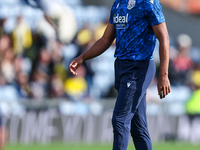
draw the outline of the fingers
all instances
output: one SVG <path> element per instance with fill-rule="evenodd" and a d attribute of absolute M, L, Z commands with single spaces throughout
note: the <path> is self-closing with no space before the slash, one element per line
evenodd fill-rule
<path fill-rule="evenodd" d="M 164 89 L 162 87 L 158 89 L 158 94 L 160 97 L 160 99 L 164 98 Z"/>
<path fill-rule="evenodd" d="M 159 94 L 160 98 L 160 99 L 164 98 L 164 95 L 162 90 L 160 96 Z"/>
<path fill-rule="evenodd" d="M 163 88 L 162 91 L 161 89 L 159 93 L 160 99 L 165 98 L 166 95 Z"/>
<path fill-rule="evenodd" d="M 172 92 L 171 91 L 171 87 L 169 85 L 168 89 L 168 93 Z"/>
<path fill-rule="evenodd" d="M 73 59 L 69 65 L 69 69 L 70 71 L 73 75 L 77 75 L 77 74 L 76 70 L 80 67 L 83 62 L 83 59 L 79 57 L 75 58 L 74 61 Z"/>
<path fill-rule="evenodd" d="M 160 87 L 158 90 L 158 94 L 160 97 L 160 99 L 165 98 L 165 96 L 169 94 L 171 90 L 170 86 L 163 86 L 165 87 Z"/>
<path fill-rule="evenodd" d="M 76 68 L 77 70 L 78 63 L 74 61 L 72 61 L 69 66 L 69 68 L 70 72 L 74 75 L 77 75 Z"/>
<path fill-rule="evenodd" d="M 77 64 L 76 61 L 73 65 L 72 63 L 72 67 L 76 68 Z"/>
<path fill-rule="evenodd" d="M 167 91 L 167 87 L 164 87 L 163 90 L 163 98 L 166 98 L 164 97 L 168 94 Z"/>

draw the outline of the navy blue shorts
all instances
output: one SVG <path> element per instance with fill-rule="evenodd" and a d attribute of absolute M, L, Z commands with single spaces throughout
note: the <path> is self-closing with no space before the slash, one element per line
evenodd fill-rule
<path fill-rule="evenodd" d="M 124 60 L 116 59 L 115 64 L 115 87 L 118 91 L 118 95 L 115 106 L 112 120 L 114 136 L 113 150 L 126 150 L 128 145 L 129 137 L 130 133 L 131 133 L 136 149 L 137 150 L 152 150 L 152 146 L 147 126 L 146 111 L 146 91 L 153 79 L 155 74 L 155 64 L 153 60 L 142 61 Z"/>

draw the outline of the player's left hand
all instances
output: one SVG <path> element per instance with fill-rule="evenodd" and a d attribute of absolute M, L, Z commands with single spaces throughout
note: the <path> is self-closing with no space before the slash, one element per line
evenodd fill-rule
<path fill-rule="evenodd" d="M 160 99 L 165 98 L 165 96 L 169 94 L 171 90 L 170 83 L 168 77 L 169 76 L 159 76 L 157 87 L 158 89 L 158 94 L 160 97 Z"/>

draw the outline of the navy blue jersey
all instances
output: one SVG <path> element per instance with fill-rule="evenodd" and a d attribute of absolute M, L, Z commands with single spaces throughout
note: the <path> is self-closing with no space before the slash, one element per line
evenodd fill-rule
<path fill-rule="evenodd" d="M 159 1 L 160 0 L 115 0 L 112 7 L 110 15 L 109 23 L 113 24 L 115 28 L 116 32 L 116 46 L 115 57 L 119 58 L 120 59 L 129 59 L 137 61 L 148 60 L 149 60 L 153 59 L 153 51 L 155 47 L 156 41 L 156 37 L 153 31 L 152 26 L 165 22 L 165 19 L 162 11 L 162 7 Z"/>

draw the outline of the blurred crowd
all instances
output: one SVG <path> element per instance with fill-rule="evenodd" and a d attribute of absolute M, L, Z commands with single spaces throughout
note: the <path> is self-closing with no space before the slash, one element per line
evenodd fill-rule
<path fill-rule="evenodd" d="M 115 43 L 102 55 L 94 59 L 85 62 L 78 70 L 78 76 L 74 76 L 68 72 L 68 66 L 71 60 L 86 50 L 97 40 L 101 37 L 108 21 L 109 11 L 106 7 L 92 6 L 84 6 L 80 0 L 60 0 L 48 2 L 48 0 L 38 0 L 34 1 L 28 0 L 0 0 L 1 11 L 0 41 L 0 100 L 32 99 L 40 101 L 46 99 L 65 98 L 74 101 L 105 98 L 116 96 L 116 92 L 113 87 L 114 81 L 114 68 L 113 70 Z M 166 98 L 168 102 L 177 101 L 185 102 L 192 97 L 193 97 L 196 91 L 200 90 L 200 48 L 192 46 L 192 40 L 187 34 L 182 34 L 177 37 L 170 39 L 170 57 L 169 76 L 172 87 L 172 92 Z M 148 91 L 148 101 L 159 101 L 156 88 L 156 84 L 158 73 L 157 73 L 153 82 Z M 155 50 L 154 56 L 157 68 L 159 70 L 159 56 L 158 52 L 159 42 Z M 200 96 L 197 91 L 198 98 Z M 10 12 L 11 8 L 14 11 Z"/>
<path fill-rule="evenodd" d="M 15 0 L 15 8 L 18 4 L 19 9 L 14 16 L 7 16 L 6 7 L 12 8 L 14 0 L 10 1 L 1 2 L 2 7 L 5 7 L 2 11 L 3 16 L 1 16 L 0 39 L 0 99 L 29 99 L 42 100 L 48 98 L 67 98 L 71 100 L 77 100 L 85 98 L 99 98 L 107 95 L 113 83 L 113 61 L 114 45 L 102 56 L 92 61 L 89 61 L 83 64 L 78 71 L 78 76 L 74 77 L 69 73 L 68 68 L 70 61 L 84 51 L 90 46 L 99 38 L 101 37 L 105 28 L 108 17 L 108 9 L 94 6 L 86 6 L 82 5 L 81 1 L 74 1 L 74 5 L 71 1 L 53 1 L 50 3 L 45 0 L 37 0 L 34 5 L 28 1 L 19 1 Z M 102 17 L 99 17 L 99 13 L 101 13 Z M 77 7 L 73 9 L 73 5 Z M 82 23 L 79 23 L 80 19 Z M 95 85 L 95 91 L 93 88 Z M 92 10 L 93 14 L 90 13 Z"/>

